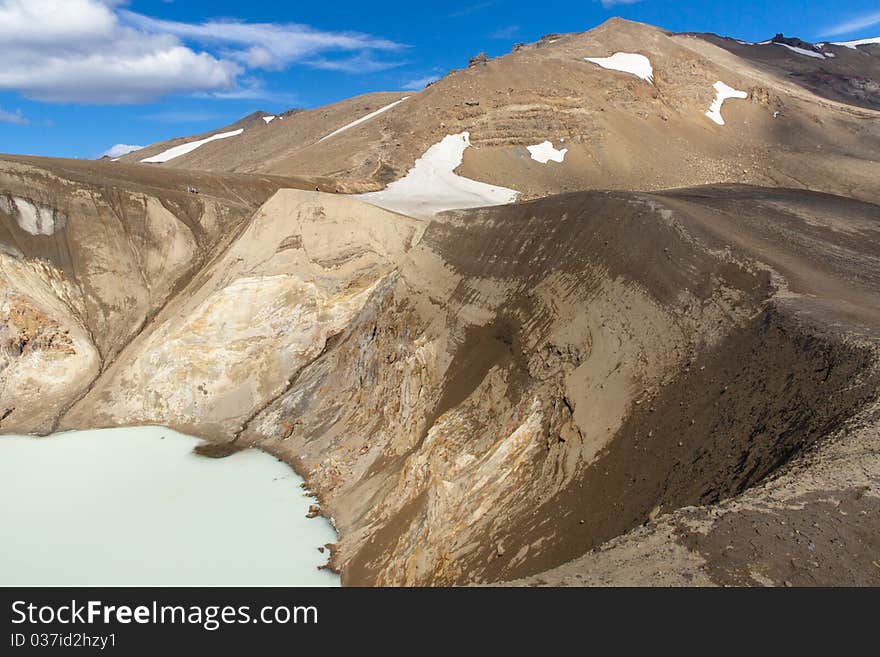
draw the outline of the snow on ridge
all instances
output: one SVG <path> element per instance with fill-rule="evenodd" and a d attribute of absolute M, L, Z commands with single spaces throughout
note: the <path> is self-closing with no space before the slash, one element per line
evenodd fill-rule
<path fill-rule="evenodd" d="M 709 109 L 704 114 L 718 125 L 725 125 L 721 112 L 722 105 L 726 99 L 733 98 L 745 99 L 749 96 L 746 92 L 737 90 L 727 85 L 721 81 L 717 81 L 713 86 L 716 91 L 716 96 Z"/>
<path fill-rule="evenodd" d="M 408 95 L 358 119 L 340 128 L 321 138 L 319 142 L 323 141 L 349 129 L 367 121 L 391 109 L 409 98 Z"/>
<path fill-rule="evenodd" d="M 880 44 L 880 37 L 875 37 L 871 38 L 868 38 L 856 40 L 840 42 L 831 42 L 827 45 L 833 45 L 845 47 L 852 49 L 857 49 L 857 47 L 863 45 Z"/>
<path fill-rule="evenodd" d="M 809 50 L 790 45 L 785 43 L 775 42 L 775 45 L 782 46 L 796 53 L 815 58 L 822 59 L 826 58 L 824 54 L 811 50 Z"/>
<path fill-rule="evenodd" d="M 243 128 L 237 130 L 213 135 L 207 138 L 179 145 L 168 149 L 156 155 L 141 160 L 142 163 L 163 163 L 191 152 L 203 145 L 210 142 L 239 135 L 243 132 Z"/>
<path fill-rule="evenodd" d="M 644 55 L 634 53 L 618 52 L 609 57 L 588 57 L 583 59 L 607 69 L 629 73 L 646 81 L 653 85 L 653 69 L 650 60 Z"/>
<path fill-rule="evenodd" d="M 404 177 L 388 185 L 384 190 L 357 195 L 359 199 L 376 206 L 415 217 L 428 218 L 441 211 L 512 203 L 518 195 L 518 191 L 477 181 L 457 175 L 454 171 L 462 164 L 464 151 L 471 145 L 468 131 L 457 134 L 447 135 L 444 139 L 430 147 L 416 162 Z"/>
<path fill-rule="evenodd" d="M 276 116 L 272 115 L 268 116 L 263 116 L 262 118 L 266 124 L 270 124 L 273 120 L 277 118 Z"/>
<path fill-rule="evenodd" d="M 546 164 L 551 160 L 559 163 L 563 162 L 568 149 L 564 148 L 560 150 L 555 149 L 551 141 L 545 141 L 540 144 L 529 146 L 527 147 L 532 159 L 542 164 Z"/>

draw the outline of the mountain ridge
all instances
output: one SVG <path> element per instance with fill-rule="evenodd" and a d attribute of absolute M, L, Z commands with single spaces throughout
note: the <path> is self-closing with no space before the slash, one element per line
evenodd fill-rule
<path fill-rule="evenodd" d="M 863 59 L 875 69 L 880 58 L 842 46 L 838 57 L 820 61 L 777 46 L 745 46 L 734 41 L 680 34 L 622 20 L 611 20 L 588 32 L 562 35 L 517 49 L 510 54 L 453 71 L 421 92 L 374 94 L 298 114 L 285 124 L 275 122 L 248 135 L 210 144 L 162 166 L 317 176 L 325 181 L 322 190 L 349 193 L 377 191 L 406 175 L 420 156 L 448 135 L 469 132 L 471 144 L 458 173 L 478 181 L 519 191 L 522 199 L 575 190 L 609 188 L 651 190 L 716 183 L 800 186 L 877 201 L 875 152 L 880 139 L 876 125 L 877 109 L 857 104 L 867 91 L 840 80 L 855 80 L 851 58 Z M 583 61 L 588 57 L 605 57 L 617 52 L 637 52 L 651 60 L 656 75 L 653 84 Z M 717 80 L 747 94 L 746 102 L 728 99 L 722 106 L 728 125 L 713 127 L 705 115 L 713 101 Z M 525 149 L 548 140 L 557 148 L 568 148 L 564 162 L 538 165 Z M 324 142 L 320 140 L 330 132 L 407 96 L 405 102 Z M 135 162 L 145 151 L 121 158 Z M 291 131 L 297 132 L 294 142 L 285 141 Z"/>

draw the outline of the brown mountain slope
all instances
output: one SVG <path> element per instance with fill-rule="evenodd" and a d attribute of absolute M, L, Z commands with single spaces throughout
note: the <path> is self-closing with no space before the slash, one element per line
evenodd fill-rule
<path fill-rule="evenodd" d="M 162 166 L 177 168 L 222 171 L 274 173 L 279 172 L 283 175 L 301 175 L 292 172 L 298 171 L 309 177 L 333 174 L 322 167 L 314 167 L 300 160 L 299 165 L 288 162 L 297 153 L 308 148 L 333 131 L 410 94 L 379 92 L 353 98 L 314 110 L 289 112 L 278 116 L 268 124 L 261 118 L 244 125 L 238 123 L 201 135 L 163 142 L 124 156 L 119 161 L 137 164 L 143 159 L 159 154 L 174 146 L 240 128 L 245 128 L 242 135 L 205 144 L 194 151 L 174 159 Z M 351 148 L 368 149 L 370 144 L 353 138 L 348 142 Z"/>
<path fill-rule="evenodd" d="M 840 49 L 839 62 L 799 56 L 779 46 L 770 47 L 771 66 L 756 57 L 766 47 L 730 45 L 728 40 L 673 34 L 646 25 L 614 19 L 586 33 L 557 36 L 520 49 L 504 57 L 453 72 L 385 113 L 324 141 L 318 141 L 343 120 L 317 120 L 339 110 L 348 121 L 404 96 L 391 94 L 372 100 L 353 113 L 351 103 L 304 112 L 229 140 L 212 143 L 164 166 L 174 166 L 328 177 L 322 188 L 348 192 L 379 189 L 408 172 L 417 158 L 446 135 L 469 131 L 473 147 L 466 151 L 459 173 L 475 179 L 515 189 L 528 199 L 569 190 L 605 188 L 651 190 L 719 182 L 736 182 L 772 186 L 802 187 L 878 201 L 876 152 L 880 146 L 880 112 L 851 104 L 851 96 L 822 97 L 805 88 L 804 75 L 829 69 L 854 70 L 860 58 L 871 62 L 864 75 L 875 75 L 875 51 Z M 605 57 L 617 52 L 638 53 L 650 58 L 655 84 L 585 61 L 584 57 Z M 716 96 L 713 86 L 718 80 L 748 94 L 748 100 L 728 99 L 721 109 L 727 125 L 717 125 L 704 116 Z M 547 141 L 569 150 L 563 163 L 533 161 L 525 147 Z"/>
<path fill-rule="evenodd" d="M 241 129 L 248 132 L 248 139 L 259 140 L 261 134 L 259 129 L 269 126 L 263 117 L 275 116 L 264 112 L 258 111 L 224 127 L 204 133 L 196 135 L 178 137 L 153 144 L 141 149 L 126 154 L 116 159 L 116 161 L 132 164 L 138 163 L 142 160 L 159 154 L 173 147 L 194 141 L 202 140 L 217 134 L 224 133 Z M 210 167 L 203 166 L 183 167 L 177 165 L 187 160 L 181 159 L 174 168 L 188 168 L 210 170 Z M 283 119 L 294 115 L 301 110 L 292 110 L 277 116 Z M 207 144 L 201 148 L 213 149 L 212 144 Z M 226 171 L 231 171 L 235 167 L 227 167 Z"/>

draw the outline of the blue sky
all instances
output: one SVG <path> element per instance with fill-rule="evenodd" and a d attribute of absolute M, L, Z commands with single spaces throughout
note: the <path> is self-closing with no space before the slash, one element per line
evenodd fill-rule
<path fill-rule="evenodd" d="M 615 15 L 677 31 L 709 31 L 746 40 L 764 40 L 779 31 L 813 41 L 880 36 L 880 2 L 864 0 L 745 0 L 721 2 L 694 0 L 450 0 L 440 3 L 401 1 L 264 2 L 249 0 L 0 0 L 0 152 L 92 158 L 115 144 L 143 144 L 218 128 L 258 109 L 276 113 L 292 107 L 314 107 L 364 92 L 417 88 L 484 50 L 491 56 L 507 53 L 515 42 L 536 40 L 548 32 L 584 31 Z"/>

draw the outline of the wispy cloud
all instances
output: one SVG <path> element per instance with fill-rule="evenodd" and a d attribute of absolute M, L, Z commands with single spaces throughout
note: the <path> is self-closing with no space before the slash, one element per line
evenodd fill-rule
<path fill-rule="evenodd" d="M 362 55 L 372 51 L 400 51 L 408 47 L 403 44 L 364 33 L 345 31 L 322 31 L 307 25 L 292 23 L 252 23 L 230 20 L 215 20 L 199 23 L 189 23 L 155 19 L 123 9 L 119 15 L 128 23 L 145 31 L 158 34 L 168 34 L 204 45 L 217 45 L 225 56 L 251 68 L 277 70 L 294 63 L 303 62 L 323 53 L 338 52 L 356 52 Z"/>
<path fill-rule="evenodd" d="M 233 90 L 192 94 L 193 97 L 199 98 L 223 100 L 263 100 L 292 106 L 296 101 L 295 95 L 289 93 L 274 91 L 265 88 L 264 83 L 260 78 L 251 76 L 240 79 L 237 87 Z"/>
<path fill-rule="evenodd" d="M 496 4 L 495 0 L 489 0 L 465 6 L 464 6 L 448 14 L 450 18 L 456 18 L 465 17 L 486 9 Z"/>
<path fill-rule="evenodd" d="M 830 36 L 845 35 L 859 31 L 873 26 L 880 25 L 880 12 L 870 12 L 872 13 L 863 14 L 859 16 L 853 17 L 837 24 L 830 26 L 820 33 L 820 36 Z"/>
<path fill-rule="evenodd" d="M 139 117 L 144 120 L 163 123 L 192 123 L 221 120 L 223 118 L 220 114 L 213 112 L 195 110 L 191 111 L 185 110 L 168 110 L 142 115 Z"/>
<path fill-rule="evenodd" d="M 319 30 L 306 25 L 287 23 L 249 23 L 235 20 L 194 23 L 160 20 L 124 9 L 125 0 L 0 0 L 0 90 L 11 90 L 40 101 L 91 104 L 145 103 L 170 94 L 212 94 L 217 98 L 238 93 L 254 95 L 256 87 L 242 84 L 249 71 L 284 69 L 295 64 L 353 73 L 368 73 L 400 65 L 388 58 L 404 50 L 406 46 L 380 37 L 357 32 Z"/>
<path fill-rule="evenodd" d="M 520 31 L 520 25 L 510 25 L 498 29 L 489 34 L 489 38 L 494 39 L 510 39 L 516 36 Z"/>
<path fill-rule="evenodd" d="M 23 116 L 21 110 L 17 110 L 13 112 L 6 111 L 0 108 L 0 123 L 6 123 L 18 125 L 30 125 L 30 120 Z"/>
<path fill-rule="evenodd" d="M 604 8 L 608 9 L 612 7 L 620 5 L 624 5 L 635 4 L 643 0 L 599 0 Z"/>
<path fill-rule="evenodd" d="M 323 70 L 334 71 L 356 74 L 361 74 L 377 72 L 387 70 L 404 65 L 406 62 L 400 61 L 376 60 L 369 54 L 361 54 L 350 57 L 337 59 L 319 58 L 314 59 L 303 62 L 303 64 L 312 68 Z"/>
<path fill-rule="evenodd" d="M 402 85 L 402 90 L 420 90 L 424 88 L 429 84 L 435 82 L 441 78 L 440 74 L 433 74 L 427 76 L 410 80 Z"/>

